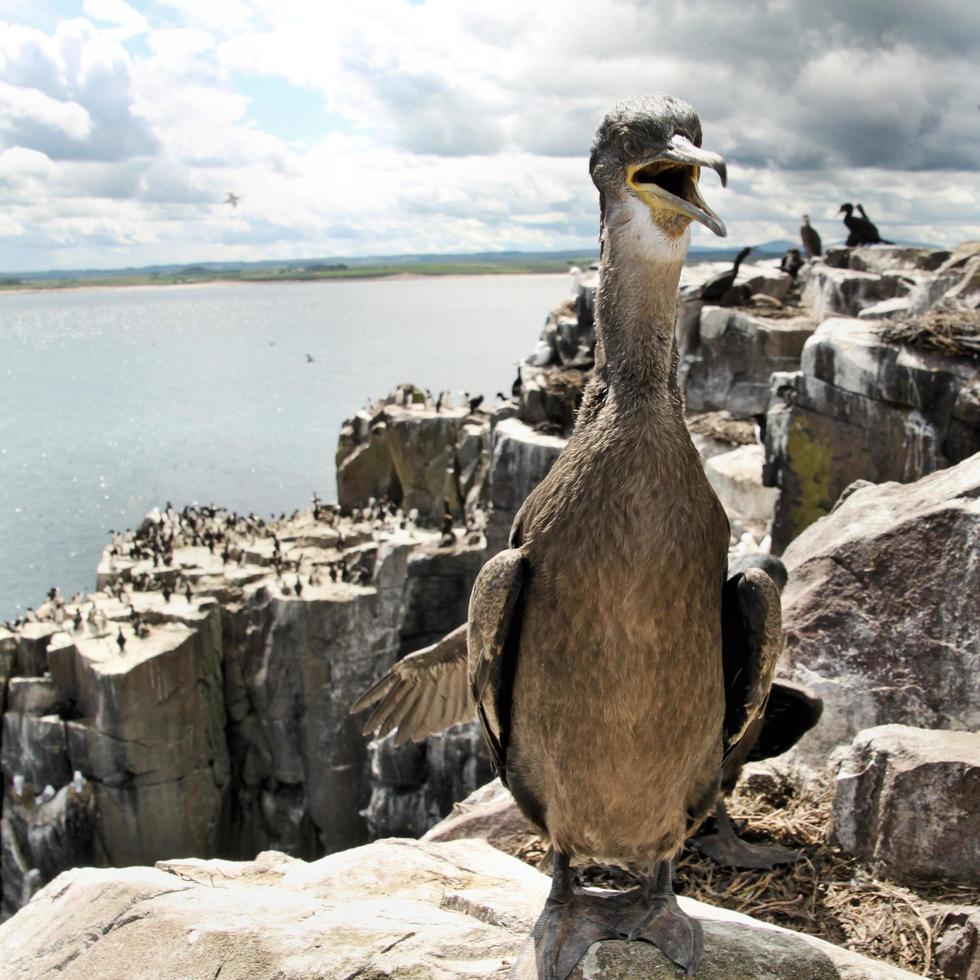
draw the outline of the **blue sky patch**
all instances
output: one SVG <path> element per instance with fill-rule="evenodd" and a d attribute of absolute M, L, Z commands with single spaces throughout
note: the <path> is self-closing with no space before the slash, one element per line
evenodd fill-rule
<path fill-rule="evenodd" d="M 322 95 L 314 88 L 296 85 L 280 77 L 266 75 L 236 74 L 234 78 L 235 90 L 250 99 L 246 119 L 254 123 L 260 130 L 288 142 L 314 142 L 331 132 L 349 132 L 352 126 L 345 117 L 327 110 Z"/>

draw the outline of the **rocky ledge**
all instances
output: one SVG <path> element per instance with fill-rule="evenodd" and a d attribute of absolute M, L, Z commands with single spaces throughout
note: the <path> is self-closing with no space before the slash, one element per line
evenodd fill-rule
<path fill-rule="evenodd" d="M 422 980 L 485 977 L 530 980 L 535 974 L 528 936 L 549 890 L 548 877 L 479 840 L 440 842 L 387 839 L 307 863 L 276 852 L 264 852 L 251 862 L 180 860 L 158 862 L 154 868 L 76 869 L 64 873 L 43 889 L 17 917 L 0 926 L 0 954 L 5 980 L 26 980 L 51 973 L 65 978 L 118 977 L 146 980 L 175 976 L 205 980 L 251 980 L 391 977 Z M 914 975 L 863 957 L 826 942 L 681 897 L 684 909 L 704 922 L 705 951 L 700 980 L 896 980 Z M 572 980 L 633 980 L 678 977 L 682 972 L 649 944 L 611 941 L 595 944 L 572 974 Z"/>

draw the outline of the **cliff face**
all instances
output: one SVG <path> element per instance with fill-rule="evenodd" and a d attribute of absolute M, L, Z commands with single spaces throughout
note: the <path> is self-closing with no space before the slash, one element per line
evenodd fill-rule
<path fill-rule="evenodd" d="M 249 856 L 273 846 L 307 858 L 365 842 L 370 832 L 362 812 L 370 798 L 368 746 L 348 706 L 397 657 L 462 622 L 484 541 L 439 548 L 439 534 L 394 518 L 341 517 L 331 508 L 243 531 L 225 527 L 229 514 L 196 515 L 193 534 L 180 516 L 157 516 L 152 541 L 175 535 L 166 559 L 106 554 L 99 570 L 100 592 L 40 608 L 38 621 L 0 638 L 4 675 L 2 861 L 3 911 L 8 916 L 55 873 L 78 864 L 117 865 L 149 864 L 167 854 Z M 212 531 L 223 536 L 213 551 L 192 541 Z M 124 552 L 140 545 L 131 540 L 111 549 Z"/>

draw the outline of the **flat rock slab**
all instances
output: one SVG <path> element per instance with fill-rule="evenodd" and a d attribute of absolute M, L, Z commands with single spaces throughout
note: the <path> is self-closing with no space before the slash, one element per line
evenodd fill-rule
<path fill-rule="evenodd" d="M 56 974 L 64 979 L 147 980 L 178 976 L 192 980 L 254 980 L 368 977 L 397 977 L 401 980 L 528 977 L 528 934 L 548 891 L 548 878 L 481 841 L 466 840 L 437 843 L 389 839 L 306 863 L 271 851 L 248 863 L 195 860 L 160 862 L 156 868 L 76 869 L 62 874 L 0 928 L 0 956 L 5 980 L 22 980 Z M 682 898 L 686 909 L 706 922 L 707 949 L 699 978 L 813 980 L 883 980 L 913 976 L 817 940 Z M 576 980 L 677 977 L 680 971 L 643 943 L 608 942 L 592 947 L 574 973 Z"/>
<path fill-rule="evenodd" d="M 837 774 L 834 807 L 834 837 L 845 850 L 886 869 L 891 875 L 980 885 L 980 740 L 979 732 L 925 730 L 901 725 L 886 725 L 862 731 L 856 736 Z"/>

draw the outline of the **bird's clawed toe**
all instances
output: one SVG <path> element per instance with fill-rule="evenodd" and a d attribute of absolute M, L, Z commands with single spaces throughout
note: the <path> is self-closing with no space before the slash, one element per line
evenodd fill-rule
<path fill-rule="evenodd" d="M 644 916 L 629 932 L 628 940 L 644 940 L 655 946 L 689 975 L 695 972 L 702 958 L 704 946 L 703 929 L 700 922 L 681 910 L 673 896 L 657 897 Z"/>

